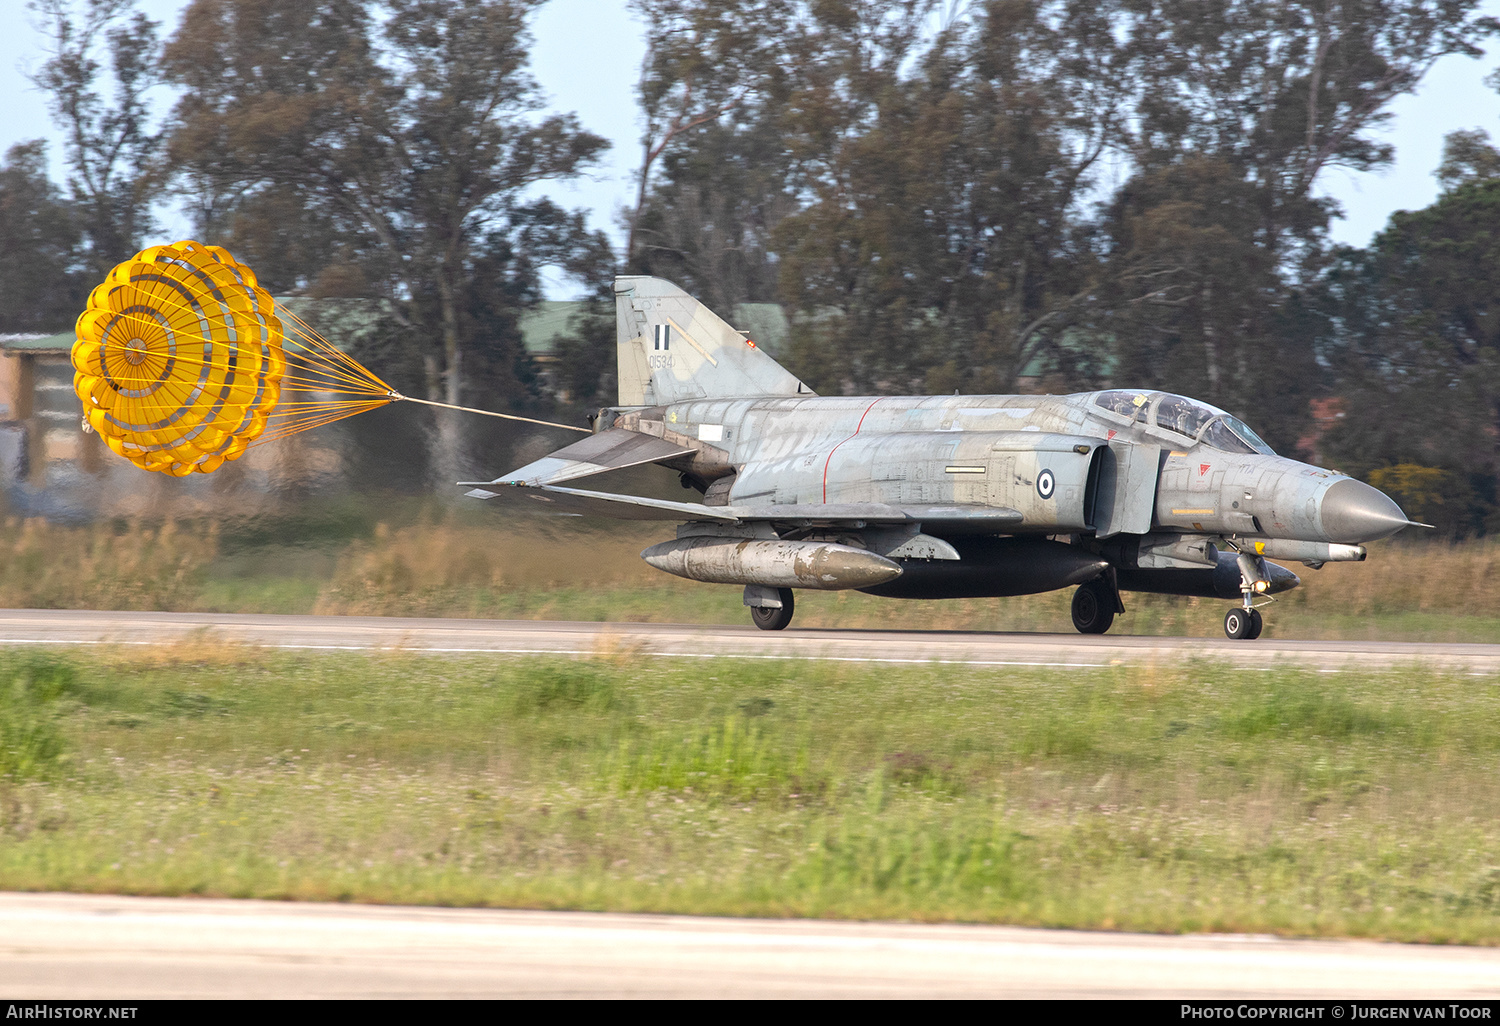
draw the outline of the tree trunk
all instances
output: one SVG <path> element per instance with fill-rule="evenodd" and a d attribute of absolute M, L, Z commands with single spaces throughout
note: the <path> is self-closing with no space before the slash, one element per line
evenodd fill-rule
<path fill-rule="evenodd" d="M 1211 320 L 1212 314 L 1212 286 L 1205 286 L 1203 293 L 1203 307 L 1201 311 L 1205 368 L 1208 381 L 1211 401 L 1217 403 L 1223 400 L 1219 389 L 1220 375 L 1219 358 L 1216 334 Z"/>
<path fill-rule="evenodd" d="M 456 301 L 457 290 L 453 281 L 455 261 L 449 260 L 439 269 L 438 282 L 442 329 L 445 396 L 442 401 L 455 406 L 461 404 L 462 367 L 458 333 Z M 434 410 L 438 433 L 435 468 L 439 482 L 450 483 L 461 478 L 463 433 L 461 419 L 465 415 L 453 410 Z"/>
<path fill-rule="evenodd" d="M 461 351 L 459 345 L 455 291 L 452 279 L 452 271 L 450 265 L 444 267 L 439 276 L 439 283 L 445 368 L 446 402 L 453 405 L 461 405 Z"/>

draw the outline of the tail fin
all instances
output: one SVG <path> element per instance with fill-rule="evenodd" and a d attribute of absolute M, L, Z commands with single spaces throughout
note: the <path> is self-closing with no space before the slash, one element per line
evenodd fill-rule
<path fill-rule="evenodd" d="M 701 398 L 814 395 L 813 391 L 707 308 L 678 287 L 660 278 L 624 275 L 615 279 L 619 400 L 620 406 L 650 406 Z"/>

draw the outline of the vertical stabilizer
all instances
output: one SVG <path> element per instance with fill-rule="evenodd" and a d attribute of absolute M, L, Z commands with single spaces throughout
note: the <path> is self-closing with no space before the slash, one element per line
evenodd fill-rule
<path fill-rule="evenodd" d="M 657 405 L 702 398 L 814 395 L 813 391 L 706 307 L 673 284 L 655 277 L 623 276 L 615 279 L 619 400 L 621 406 Z"/>

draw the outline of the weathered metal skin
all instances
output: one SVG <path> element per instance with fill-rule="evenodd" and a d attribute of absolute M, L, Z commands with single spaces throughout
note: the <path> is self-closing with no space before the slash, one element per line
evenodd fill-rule
<path fill-rule="evenodd" d="M 1335 472 L 1278 456 L 1219 453 L 1200 445 L 1189 452 L 1171 452 L 1162 466 L 1155 516 L 1156 527 L 1199 533 L 1278 538 L 1301 541 L 1354 544 L 1386 538 L 1408 524 L 1396 504 L 1373 487 Z"/>
<path fill-rule="evenodd" d="M 695 580 L 747 585 L 762 609 L 777 609 L 771 588 L 856 588 L 884 596 L 931 597 L 1020 595 L 1087 583 L 1086 595 L 1119 601 L 1115 588 L 1243 600 L 1248 616 L 1255 596 L 1295 588 L 1298 577 L 1264 558 L 1296 559 L 1311 565 L 1364 558 L 1363 543 L 1387 537 L 1410 523 L 1396 504 L 1377 490 L 1342 474 L 1276 455 L 1249 427 L 1224 411 L 1169 392 L 1117 390 L 1064 395 L 862 397 L 818 396 L 750 340 L 669 281 L 624 275 L 616 280 L 620 404 L 597 414 L 594 435 L 470 492 L 491 499 L 507 486 L 530 489 L 534 498 L 574 512 L 683 523 L 679 537 L 642 553 L 650 565 Z M 573 489 L 563 483 L 647 461 L 671 467 L 704 496 L 701 504 Z M 1098 600 L 1073 608 L 1080 631 L 1094 630 Z"/>
<path fill-rule="evenodd" d="M 647 564 L 675 575 L 702 582 L 827 590 L 866 588 L 901 577 L 904 569 L 894 561 L 859 548 L 827 542 L 774 541 L 703 536 L 674 539 L 648 548 L 641 553 Z"/>
<path fill-rule="evenodd" d="M 1156 449 L 1161 452 L 1146 529 L 1200 535 L 1356 544 L 1389 536 L 1408 523 L 1398 507 L 1381 493 L 1347 476 L 1279 456 L 1223 452 L 1147 424 L 1122 425 L 1090 403 L 1093 393 L 1064 396 L 992 396 L 717 400 L 622 412 L 611 423 L 694 449 L 694 454 L 668 464 L 707 484 L 734 474 L 725 502 L 731 505 L 874 502 L 901 504 L 952 502 L 1011 506 L 1026 515 L 1014 533 L 1056 534 L 1092 530 L 1101 516 L 1089 477 L 1098 474 L 1099 447 Z M 697 436 L 705 429 L 718 440 L 706 443 Z"/>
<path fill-rule="evenodd" d="M 1407 523 L 1398 507 L 1375 489 L 1335 472 L 1274 455 L 1225 452 L 1142 420 L 1128 421 L 1094 405 L 1095 392 L 1069 396 L 825 397 L 697 401 L 618 413 L 612 423 L 694 449 L 694 454 L 670 463 L 708 488 L 723 479 L 719 503 L 737 506 L 872 502 L 900 505 L 949 502 L 1010 506 L 1026 516 L 1013 535 L 1070 535 L 1078 544 L 1047 543 L 1044 549 L 1028 549 L 995 539 L 967 548 L 951 535 L 962 557 L 956 567 L 904 560 L 902 577 L 866 589 L 887 596 L 950 597 L 1039 593 L 1076 584 L 1117 565 L 1121 589 L 1226 598 L 1238 596 L 1238 577 L 1229 570 L 1236 546 L 1282 558 L 1314 562 L 1359 558 L 1358 542 L 1389 536 Z M 1139 532 L 1121 536 L 1135 546 L 1129 559 L 1106 559 L 1092 538 L 1104 535 L 1115 494 L 1125 503 L 1133 465 L 1141 512 L 1116 524 Z M 1297 575 L 1271 565 L 1271 593 L 1297 586 Z M 769 578 L 733 576 L 730 583 L 773 584 Z M 1045 572 L 1014 569 L 1049 557 Z M 1150 558 L 1135 558 L 1148 531 Z"/>
<path fill-rule="evenodd" d="M 695 455 L 668 463 L 707 485 L 731 474 L 735 476 L 724 503 L 739 506 L 874 502 L 902 505 L 951 502 L 1006 506 L 1021 511 L 1025 518 L 1017 533 L 1055 533 L 1088 527 L 1087 492 L 1094 451 L 1105 439 L 1075 429 L 1087 426 L 1055 399 L 1040 397 L 992 397 L 996 405 L 953 405 L 961 399 L 817 399 L 727 400 L 689 403 L 621 413 L 610 424 L 695 448 Z M 1006 405 L 1017 398 L 1027 400 L 1023 406 Z M 705 433 L 718 439 L 707 443 L 698 436 Z M 1042 430 L 1045 423 L 1062 430 Z"/>

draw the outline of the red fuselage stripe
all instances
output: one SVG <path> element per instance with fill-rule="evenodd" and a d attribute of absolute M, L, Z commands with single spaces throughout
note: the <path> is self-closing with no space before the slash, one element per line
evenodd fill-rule
<path fill-rule="evenodd" d="M 825 462 L 822 485 L 823 503 L 827 504 L 827 485 L 828 469 L 833 455 L 838 448 L 857 435 L 862 427 L 863 423 L 869 412 L 882 398 L 877 398 L 868 406 L 862 415 L 856 427 L 855 432 L 840 442 L 832 448 Z"/>

